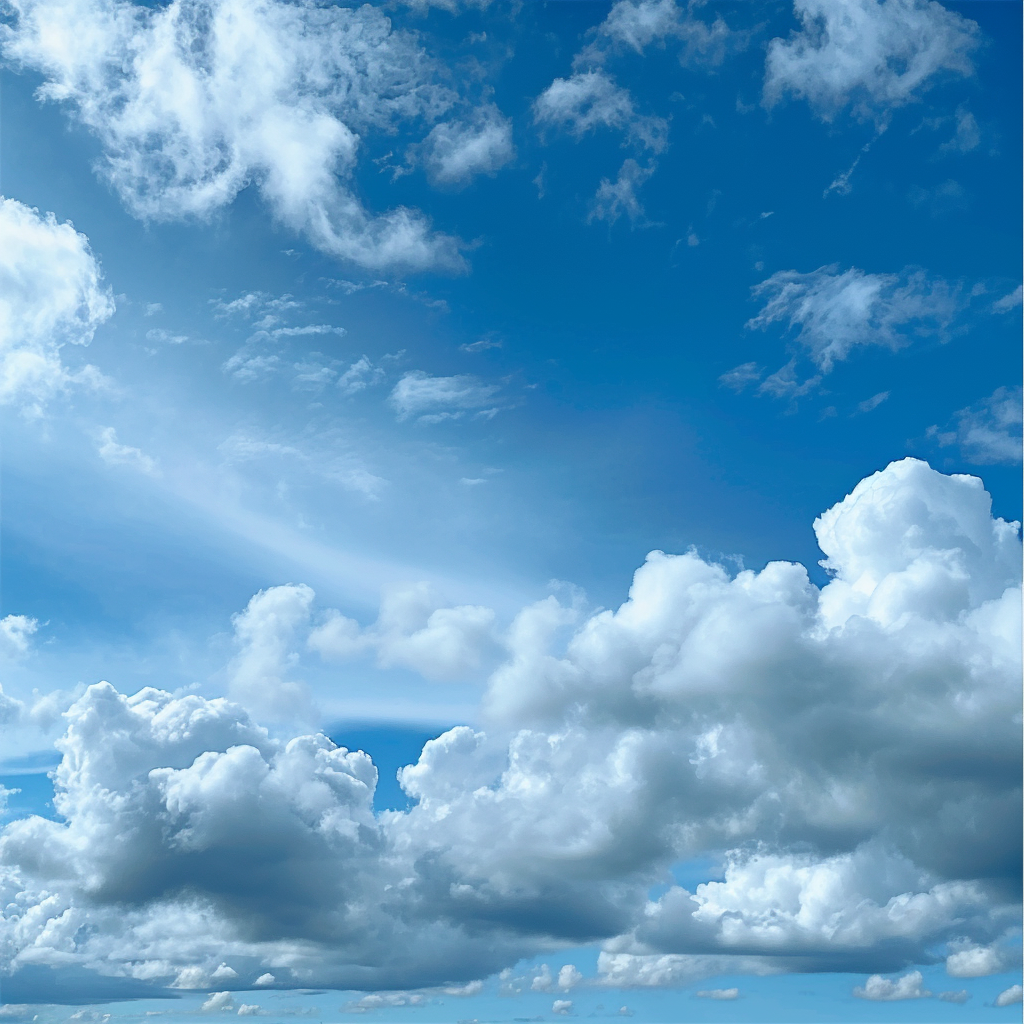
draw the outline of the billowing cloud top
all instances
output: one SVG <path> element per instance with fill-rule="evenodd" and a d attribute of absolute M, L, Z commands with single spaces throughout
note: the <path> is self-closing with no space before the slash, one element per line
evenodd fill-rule
<path fill-rule="evenodd" d="M 651 553 L 621 607 L 584 617 L 551 598 L 521 610 L 504 639 L 508 656 L 489 681 L 485 730 L 457 727 L 430 741 L 399 779 L 415 805 L 407 812 L 372 813 L 376 771 L 368 756 L 314 735 L 275 741 L 238 704 L 146 689 L 128 698 L 106 683 L 93 686 L 68 710 L 56 776 L 58 820 L 31 817 L 9 823 L 1 833 L 4 948 L 9 972 L 76 967 L 118 979 L 223 990 L 263 985 L 404 988 L 467 982 L 554 944 L 601 940 L 600 980 L 619 985 L 669 984 L 725 970 L 832 969 L 887 971 L 930 960 L 945 942 L 961 976 L 984 969 L 986 947 L 1013 925 L 1020 838 L 1020 545 L 1016 525 L 992 517 L 989 497 L 975 477 L 943 475 L 909 458 L 869 477 L 814 523 L 831 580 L 819 589 L 801 565 L 778 561 L 734 575 L 694 554 Z M 647 898 L 673 863 L 715 851 L 725 878 Z M 258 621 L 280 612 L 267 596 L 239 622 L 251 647 Z M 287 598 L 308 605 L 312 595 L 294 587 Z"/>

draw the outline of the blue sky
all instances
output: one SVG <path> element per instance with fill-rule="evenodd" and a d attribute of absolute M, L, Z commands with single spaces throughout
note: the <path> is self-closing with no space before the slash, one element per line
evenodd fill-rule
<path fill-rule="evenodd" d="M 633 1014 L 638 1020 L 999 1020 L 1019 1014 L 1020 442 L 1020 5 L 851 0 L 753 4 L 412 2 L 369 6 L 216 0 L 14 0 L 3 10 L 0 343 L 3 433 L 0 751 L 4 1014 L 14 1020 L 317 1015 L 317 1019 L 501 1020 Z"/>

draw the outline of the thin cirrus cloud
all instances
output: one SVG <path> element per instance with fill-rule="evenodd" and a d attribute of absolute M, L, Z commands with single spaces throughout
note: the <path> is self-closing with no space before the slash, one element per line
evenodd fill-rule
<path fill-rule="evenodd" d="M 304 649 L 418 637 L 417 659 L 450 651 L 455 624 L 434 618 L 426 599 L 383 611 L 370 633 L 346 624 L 331 638 L 316 623 L 313 592 L 299 583 L 260 592 L 234 620 L 237 654 L 229 668 L 235 701 L 144 689 L 130 698 L 106 683 L 89 687 L 68 708 L 55 777 L 57 818 L 9 821 L 0 832 L 0 886 L 12 963 L 4 991 L 24 992 L 23 977 L 51 970 L 231 993 L 264 984 L 410 991 L 429 986 L 460 987 L 556 945 L 606 939 L 593 979 L 565 969 L 507 981 L 511 989 L 673 986 L 721 974 L 787 970 L 887 972 L 948 949 L 951 974 L 987 971 L 999 957 L 969 951 L 998 947 L 1019 923 L 1005 890 L 1018 876 L 1020 831 L 1019 764 L 1019 540 L 1017 526 L 992 517 L 990 499 L 977 478 L 943 475 L 909 458 L 867 478 L 813 524 L 831 579 L 818 589 L 799 564 L 779 562 L 733 575 L 695 555 L 650 554 L 620 608 L 586 613 L 550 598 L 523 608 L 499 637 L 504 657 L 488 681 L 481 728 L 459 726 L 426 743 L 417 761 L 398 773 L 411 809 L 375 816 L 371 805 L 378 772 L 370 758 L 315 734 L 274 738 L 245 709 L 288 693 L 293 722 Z M 671 864 L 723 849 L 724 878 L 649 897 Z M 922 998 L 926 994 L 914 974 L 870 977 L 857 995 L 870 999 Z M 913 768 L 942 756 L 947 785 Z M 964 833 L 964 807 L 978 826 Z"/>
<path fill-rule="evenodd" d="M 893 109 L 914 102 L 942 75 L 968 76 L 974 73 L 971 57 L 981 41 L 977 23 L 930 0 L 794 0 L 794 10 L 802 25 L 787 38 L 771 40 L 766 57 L 763 102 L 772 108 L 787 94 L 807 101 L 821 118 L 830 122 L 848 105 L 858 117 L 881 120 Z"/>
<path fill-rule="evenodd" d="M 752 289 L 753 296 L 765 302 L 758 314 L 747 321 L 746 328 L 765 330 L 777 324 L 790 333 L 798 353 L 806 356 L 818 373 L 802 381 L 798 377 L 796 357 L 759 383 L 759 392 L 777 397 L 795 398 L 814 389 L 823 377 L 860 347 L 878 346 L 895 351 L 910 345 L 915 338 L 931 336 L 943 337 L 962 306 L 958 288 L 941 279 L 930 278 L 923 271 L 908 268 L 897 274 L 868 273 L 857 268 L 842 270 L 835 264 L 806 273 L 793 270 L 777 272 Z M 762 369 L 754 362 L 743 363 L 719 377 L 721 384 L 739 391 L 761 379 Z"/>
<path fill-rule="evenodd" d="M 102 272 L 85 236 L 68 223 L 59 224 L 52 212 L 45 215 L 13 199 L 0 197 L 0 233 L 5 241 L 0 250 L 0 403 L 19 405 L 27 414 L 40 415 L 48 401 L 73 386 L 99 386 L 105 379 L 95 367 L 87 365 L 72 370 L 64 363 L 63 351 L 67 345 L 84 346 L 91 342 L 97 329 L 111 317 L 116 309 L 110 289 L 102 284 Z"/>
<path fill-rule="evenodd" d="M 432 122 L 454 105 L 457 96 L 439 81 L 444 75 L 411 34 L 393 30 L 386 15 L 368 6 L 351 9 L 269 1 L 205 0 L 150 9 L 122 0 L 13 0 L 14 23 L 3 28 L 3 49 L 8 61 L 46 76 L 39 97 L 66 105 L 103 145 L 102 171 L 135 217 L 155 221 L 210 217 L 254 180 L 276 220 L 305 235 L 319 250 L 369 269 L 461 271 L 465 266 L 457 239 L 434 232 L 421 212 L 402 207 L 376 215 L 365 209 L 350 185 L 362 133 L 389 130 L 397 123 Z"/>
<path fill-rule="evenodd" d="M 929 427 L 927 434 L 943 446 L 957 445 L 965 458 L 975 464 L 1019 464 L 1022 459 L 1022 387 L 1000 387 L 982 401 L 957 411 L 955 428 L 943 431 L 936 425 Z"/>

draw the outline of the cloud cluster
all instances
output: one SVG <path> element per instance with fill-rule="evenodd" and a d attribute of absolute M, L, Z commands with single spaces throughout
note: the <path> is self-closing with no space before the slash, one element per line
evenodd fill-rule
<path fill-rule="evenodd" d="M 885 974 L 931 961 L 945 944 L 953 972 L 974 970 L 1018 921 L 1014 902 L 1020 857 L 1020 544 L 1016 525 L 992 518 L 990 499 L 976 477 L 944 475 L 906 459 L 864 480 L 813 524 L 831 580 L 819 589 L 800 565 L 782 562 L 734 575 L 694 554 L 651 553 L 620 608 L 587 613 L 549 598 L 521 610 L 501 639 L 506 655 L 489 680 L 482 728 L 457 727 L 426 743 L 417 762 L 400 770 L 400 784 L 415 803 L 408 811 L 372 813 L 376 770 L 368 757 L 315 735 L 273 740 L 239 704 L 148 689 L 128 698 L 104 683 L 89 688 L 67 711 L 52 821 L 30 817 L 8 824 L 0 834 L 3 948 L 15 981 L 31 970 L 77 968 L 121 980 L 234 991 L 272 975 L 276 985 L 404 990 L 462 985 L 556 945 L 603 941 L 597 985 L 675 985 L 718 974 L 829 970 Z M 235 671 L 259 694 L 286 682 L 313 598 L 307 587 L 263 591 L 235 621 L 241 649 Z M 417 653 L 448 650 L 453 633 L 482 626 L 485 615 L 459 608 L 444 622 L 420 603 Z M 648 896 L 675 863 L 714 854 L 723 864 L 719 880 Z M 328 618 L 317 644 L 386 644 L 392 608 L 368 631 Z M 902 998 L 919 993 L 912 973 L 897 981 L 868 979 L 864 998 Z M 543 991 L 568 990 L 584 980 L 570 966 L 536 974 Z"/>
<path fill-rule="evenodd" d="M 769 44 L 765 69 L 764 102 L 770 108 L 788 94 L 806 100 L 824 120 L 831 120 L 848 105 L 857 116 L 883 118 L 891 110 L 915 101 L 941 75 L 972 75 L 971 55 L 979 44 L 980 32 L 976 23 L 932 0 L 794 0 L 794 8 L 802 26 L 787 39 L 776 38 Z"/>
<path fill-rule="evenodd" d="M 210 216 L 254 183 L 277 219 L 325 252 L 368 268 L 461 270 L 464 265 L 456 239 L 433 232 L 421 213 L 402 207 L 377 216 L 365 210 L 350 184 L 362 134 L 392 131 L 399 122 L 433 122 L 453 105 L 456 94 L 442 83 L 442 69 L 428 57 L 412 34 L 393 30 L 387 16 L 368 5 L 354 9 L 280 0 L 179 0 L 157 8 L 119 0 L 11 0 L 14 22 L 3 30 L 3 49 L 9 61 L 45 75 L 40 97 L 64 104 L 99 138 L 104 152 L 99 168 L 134 215 L 151 221 Z"/>
<path fill-rule="evenodd" d="M 0 403 L 20 405 L 27 413 L 39 414 L 47 401 L 74 384 L 97 385 L 104 379 L 92 365 L 70 370 L 62 360 L 61 350 L 68 344 L 88 346 L 97 328 L 113 315 L 115 307 L 109 288 L 102 286 L 100 268 L 86 238 L 69 223 L 59 224 L 52 213 L 43 215 L 13 199 L 0 197 L 0 233 L 5 241 L 0 250 Z"/>

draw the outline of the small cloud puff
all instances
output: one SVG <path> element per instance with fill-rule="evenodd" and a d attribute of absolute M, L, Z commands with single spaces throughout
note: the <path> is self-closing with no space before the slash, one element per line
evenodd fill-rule
<path fill-rule="evenodd" d="M 923 988 L 923 977 L 920 971 L 913 971 L 895 980 L 891 980 L 878 975 L 871 975 L 863 986 L 858 986 L 853 989 L 853 995 L 862 999 L 874 1001 L 895 1001 L 928 997 L 932 994 Z"/>

